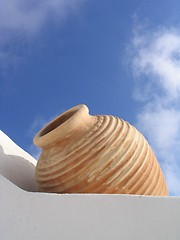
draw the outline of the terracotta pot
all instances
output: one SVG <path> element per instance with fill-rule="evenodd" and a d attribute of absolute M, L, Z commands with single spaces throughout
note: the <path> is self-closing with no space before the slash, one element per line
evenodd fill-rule
<path fill-rule="evenodd" d="M 85 105 L 78 105 L 62 114 L 56 118 L 40 131 L 34 138 L 34 143 L 43 149 L 36 167 L 36 178 L 38 191 L 62 193 L 99 193 L 134 194 L 147 195 L 166 196 L 168 192 L 162 171 L 161 170 L 159 164 L 148 143 L 139 131 L 128 123 L 116 117 L 106 115 L 104 116 L 89 116 L 88 109 Z"/>

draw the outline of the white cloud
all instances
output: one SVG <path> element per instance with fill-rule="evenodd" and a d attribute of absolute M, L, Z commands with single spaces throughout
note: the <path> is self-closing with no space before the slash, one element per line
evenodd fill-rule
<path fill-rule="evenodd" d="M 27 1 L 21 0 L 0 0 L 0 31 L 15 30 L 20 30 L 26 33 L 32 33 L 36 32 L 45 24 L 49 17 L 58 19 L 60 21 L 70 12 L 76 12 L 81 4 L 85 1 L 83 0 L 36 0 Z"/>
<path fill-rule="evenodd" d="M 180 144 L 180 112 L 174 109 L 170 109 L 162 107 L 159 107 L 153 103 L 152 102 L 151 107 L 146 106 L 144 110 L 137 116 L 139 126 L 138 127 L 142 129 L 144 133 L 148 135 L 150 142 L 153 142 L 156 148 L 162 152 L 166 152 L 164 153 L 171 151 L 175 146 Z M 166 156 L 165 153 L 164 156 Z"/>
<path fill-rule="evenodd" d="M 76 14 L 81 6 L 86 0 L 33 0 L 29 1 L 21 0 L 1 0 L 0 3 L 0 70 L 1 74 L 8 71 L 9 68 L 16 66 L 22 61 L 21 55 L 18 51 L 20 47 L 27 43 L 36 36 L 39 36 L 45 26 L 46 27 L 48 22 L 54 21 L 58 25 L 63 23 L 66 17 L 70 14 Z"/>
<path fill-rule="evenodd" d="M 144 36 L 139 36 L 137 32 L 134 37 L 134 47 L 138 50 L 136 53 L 133 64 L 135 69 L 138 74 L 141 74 L 147 77 L 150 75 L 151 81 L 150 79 L 151 84 L 155 84 L 157 88 L 159 86 L 166 96 L 172 100 L 179 97 L 180 91 L 180 32 L 173 30 L 169 30 L 163 29 L 153 33 L 144 33 Z"/>
<path fill-rule="evenodd" d="M 180 32 L 175 29 L 160 28 L 153 32 L 151 31 L 146 31 L 141 28 L 141 30 L 135 30 L 131 45 L 132 63 L 135 80 L 134 96 L 137 100 L 141 100 L 143 107 L 137 115 L 137 126 L 148 139 L 155 152 L 155 153 L 163 168 L 167 182 L 169 190 L 172 195 L 180 195 L 180 158 L 179 160 L 180 152 L 180 107 L 179 103 L 180 99 Z"/>

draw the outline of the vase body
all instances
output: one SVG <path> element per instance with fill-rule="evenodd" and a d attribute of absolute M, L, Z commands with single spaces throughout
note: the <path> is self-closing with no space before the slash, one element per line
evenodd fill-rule
<path fill-rule="evenodd" d="M 36 135 L 33 142 L 38 146 L 42 148 L 42 152 L 38 161 L 36 168 L 36 172 L 37 190 L 43 192 L 66 193 L 102 193 L 125 194 L 153 195 L 154 196 L 167 196 L 168 192 L 164 177 L 159 164 L 150 146 L 141 133 L 134 127 L 128 123 L 116 117 L 106 115 L 94 116 L 89 116 L 88 109 L 85 105 L 79 105 L 62 114 L 51 122 Z"/>

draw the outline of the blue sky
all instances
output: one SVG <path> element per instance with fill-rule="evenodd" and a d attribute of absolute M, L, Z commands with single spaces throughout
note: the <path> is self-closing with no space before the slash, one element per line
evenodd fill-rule
<path fill-rule="evenodd" d="M 133 124 L 143 133 L 150 143 L 164 171 L 171 195 L 180 195 L 180 106 L 180 18 L 179 14 L 180 4 L 178 0 L 153 1 L 115 0 L 33 0 L 29 1 L 19 0 L 1 0 L 0 5 L 0 95 L 1 129 L 20 146 L 31 154 L 36 157 L 40 151 L 33 144 L 33 137 L 42 127 L 54 117 L 73 106 L 84 102 L 89 108 L 91 114 L 108 114 L 115 115 Z"/>

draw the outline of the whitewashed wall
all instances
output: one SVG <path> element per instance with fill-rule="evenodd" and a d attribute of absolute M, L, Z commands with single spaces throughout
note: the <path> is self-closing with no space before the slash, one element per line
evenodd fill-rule
<path fill-rule="evenodd" d="M 14 184 L 12 179 L 8 180 L 1 168 L 0 183 L 0 239 L 5 240 L 30 240 L 34 239 L 49 240 L 71 240 L 94 240 L 99 239 L 106 240 L 164 240 L 168 239 L 173 240 L 180 240 L 180 197 L 149 197 L 139 196 L 117 195 L 97 195 L 59 194 L 53 194 L 30 192 L 24 190 Z M 4 161 L 1 153 L 0 162 Z M 5 152 L 5 145 L 3 145 L 3 152 Z M 30 173 L 32 168 L 31 162 Z M 9 140 L 6 144 L 10 143 Z M 23 182 L 23 178 L 20 180 Z"/>

